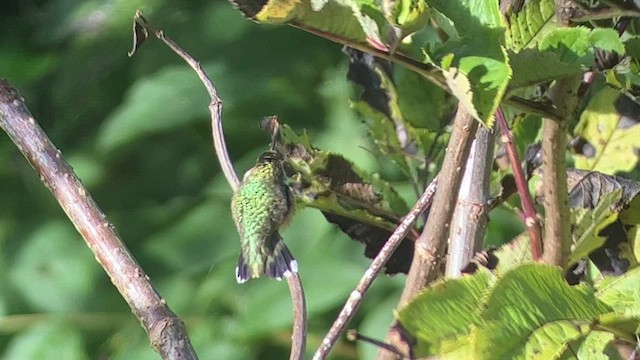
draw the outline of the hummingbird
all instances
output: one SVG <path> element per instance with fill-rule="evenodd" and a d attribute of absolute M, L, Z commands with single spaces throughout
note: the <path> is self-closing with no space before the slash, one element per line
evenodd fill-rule
<path fill-rule="evenodd" d="M 280 236 L 278 230 L 287 223 L 294 211 L 295 203 L 293 196 L 289 187 L 283 165 L 283 158 L 277 151 L 269 150 L 260 155 L 255 166 L 246 172 L 238 189 L 233 195 L 231 203 L 232 216 L 240 236 L 241 250 L 236 269 L 236 278 L 239 283 L 243 283 L 252 278 L 257 278 L 263 275 L 279 280 L 298 271 L 297 263 Z"/>

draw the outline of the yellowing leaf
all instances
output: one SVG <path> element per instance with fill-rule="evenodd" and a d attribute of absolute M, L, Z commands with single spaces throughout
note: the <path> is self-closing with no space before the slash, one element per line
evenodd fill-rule
<path fill-rule="evenodd" d="M 639 159 L 638 149 L 640 148 L 640 124 L 636 124 L 629 127 L 621 126 L 623 117 L 616 109 L 616 102 L 620 96 L 625 96 L 610 88 L 604 88 L 591 100 L 582 115 L 580 121 L 575 130 L 575 134 L 587 140 L 595 149 L 594 156 L 576 155 L 575 168 L 602 172 L 608 174 L 613 174 L 617 172 L 627 172 L 634 169 Z"/>

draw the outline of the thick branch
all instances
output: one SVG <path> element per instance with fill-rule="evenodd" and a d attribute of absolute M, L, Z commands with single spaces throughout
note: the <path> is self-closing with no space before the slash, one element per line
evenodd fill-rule
<path fill-rule="evenodd" d="M 412 229 L 415 222 L 421 213 L 430 205 L 439 180 L 436 177 L 426 189 L 415 205 L 405 217 L 382 248 L 352 293 L 329 331 L 323 340 L 320 346 L 314 355 L 313 360 L 326 359 L 329 353 L 355 314 L 361 303 L 364 295 L 400 243 Z"/>
<path fill-rule="evenodd" d="M 487 202 L 490 197 L 489 189 L 495 143 L 494 131 L 481 126 L 477 131 L 469 156 L 460 188 L 456 208 L 452 219 L 448 250 L 448 258 L 446 264 L 445 277 L 459 277 L 463 268 L 467 265 L 475 253 L 481 250 L 487 228 L 488 214 Z"/>
<path fill-rule="evenodd" d="M 463 175 L 463 171 L 478 124 L 463 107 L 459 105 L 443 164 L 439 177 L 439 186 L 435 196 L 433 205 L 423 232 L 416 241 L 414 256 L 402 296 L 400 302 L 400 308 L 409 301 L 430 281 L 437 275 L 437 271 L 443 258 L 445 247 L 449 234 L 449 227 Z"/>
<path fill-rule="evenodd" d="M 0 80 L 0 126 L 8 135 L 39 175 L 45 186 L 50 190 L 91 250 L 148 334 L 152 347 L 165 359 L 198 359 L 192 347 L 183 323 L 170 309 L 151 284 L 148 277 L 129 252 L 112 225 L 76 176 L 72 169 L 36 122 L 16 90 L 4 80 Z"/>
<path fill-rule="evenodd" d="M 543 254 L 543 262 L 565 267 L 571 244 L 566 167 L 565 160 L 567 129 L 569 121 L 574 112 L 578 102 L 577 92 L 581 80 L 579 76 L 558 79 L 549 92 L 549 98 L 564 115 L 562 120 L 557 120 L 544 119 L 543 128 L 542 153 L 543 165 L 543 186 L 545 214 L 545 232 Z"/>

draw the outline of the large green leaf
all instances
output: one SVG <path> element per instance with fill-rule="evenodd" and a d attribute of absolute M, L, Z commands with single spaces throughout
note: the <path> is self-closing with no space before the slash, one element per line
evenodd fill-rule
<path fill-rule="evenodd" d="M 614 276 L 606 277 L 595 285 L 597 291 L 596 296 L 599 300 L 608 305 L 618 314 L 627 319 L 631 318 L 640 324 L 640 287 L 637 285 L 640 284 L 640 267 L 637 267 L 619 276 Z"/>
<path fill-rule="evenodd" d="M 531 0 L 525 2 L 522 8 L 517 12 L 510 11 L 506 14 L 507 20 L 506 42 L 509 49 L 518 52 L 523 49 L 531 46 L 547 31 L 555 25 L 552 20 L 555 16 L 555 4 L 553 0 Z"/>
<path fill-rule="evenodd" d="M 477 119 L 489 126 L 493 123 L 493 115 L 504 94 L 508 82 L 511 76 L 511 71 L 504 46 L 504 29 L 497 2 L 486 0 L 472 0 L 458 1 L 432 0 L 427 3 L 432 7 L 451 20 L 461 38 L 453 38 L 439 49 L 424 49 L 429 58 L 442 68 L 446 81 L 452 93 L 458 98 L 469 113 Z"/>
<path fill-rule="evenodd" d="M 460 356 L 460 351 L 464 352 L 468 351 L 472 325 L 480 321 L 481 304 L 486 292 L 492 281 L 493 276 L 484 268 L 473 275 L 454 280 L 445 280 L 432 285 L 421 293 L 398 313 L 398 318 L 403 327 L 417 339 L 416 355 L 421 357 L 429 355 L 453 353 Z"/>
<path fill-rule="evenodd" d="M 624 116 L 617 110 L 617 105 L 622 94 L 613 89 L 605 87 L 592 98 L 581 116 L 580 121 L 574 131 L 576 135 L 582 137 L 592 145 L 595 150 L 593 154 L 576 155 L 575 168 L 601 172 L 607 174 L 613 174 L 617 172 L 628 172 L 634 168 L 640 158 L 637 152 L 638 142 L 640 138 L 640 124 L 633 124 L 629 127 L 624 120 Z"/>
<path fill-rule="evenodd" d="M 585 68 L 593 63 L 594 59 L 593 52 L 595 48 L 612 51 L 621 55 L 625 52 L 624 47 L 618 35 L 614 30 L 601 28 L 593 29 L 582 27 L 575 27 L 571 28 L 557 28 L 546 31 L 543 35 L 536 38 L 537 43 L 532 43 L 531 47 L 510 54 L 510 59 L 513 70 L 513 78 L 509 85 L 511 90 L 554 80 L 561 77 L 573 75 L 583 72 Z"/>
<path fill-rule="evenodd" d="M 480 359 L 526 358 L 527 348 L 536 342 L 541 343 L 543 339 L 532 338 L 532 336 L 548 336 L 543 332 L 535 331 L 553 323 L 563 320 L 569 320 L 575 325 L 594 323 L 599 316 L 609 311 L 608 307 L 596 299 L 592 290 L 585 286 L 570 286 L 564 279 L 560 269 L 546 265 L 530 264 L 519 267 L 508 272 L 498 280 L 484 305 L 486 309 L 482 315 L 483 325 L 479 327 L 475 333 L 475 356 Z M 557 344 L 569 341 L 574 338 L 575 333 L 569 332 L 565 325 L 562 330 L 555 333 L 560 339 L 554 338 Z"/>

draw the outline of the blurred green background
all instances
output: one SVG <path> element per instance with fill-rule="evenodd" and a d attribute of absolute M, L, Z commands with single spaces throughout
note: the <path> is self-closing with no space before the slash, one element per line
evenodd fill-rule
<path fill-rule="evenodd" d="M 194 73 L 161 43 L 151 38 L 133 58 L 126 57 L 131 46 L 132 18 L 136 9 L 143 9 L 147 18 L 200 60 L 213 79 L 224 102 L 224 126 L 229 150 L 239 173 L 246 171 L 269 142 L 258 126 L 261 117 L 274 114 L 298 131 L 307 130 L 316 146 L 345 154 L 365 170 L 379 171 L 379 163 L 369 150 L 365 127 L 347 102 L 354 90 L 346 81 L 347 58 L 341 53 L 341 46 L 289 27 L 260 26 L 246 20 L 225 1 L 114 0 L 110 1 L 53 0 L 49 1 L 4 1 L 0 2 L 0 75 L 20 90 L 35 117 L 74 168 L 171 307 L 185 322 L 200 359 L 283 359 L 288 357 L 292 316 L 287 283 L 256 279 L 240 287 L 233 276 L 240 243 L 229 213 L 230 189 L 220 172 L 212 147 L 207 94 Z M 4 359 L 157 359 L 141 327 L 48 191 L 5 135 L 0 133 L 0 352 Z M 300 210 L 283 235 L 299 262 L 309 308 L 309 354 L 316 348 L 368 264 L 361 245 L 349 240 L 313 209 Z M 370 336 L 384 338 L 405 275 L 378 278 L 351 326 Z M 376 349 L 368 345 L 341 342 L 332 354 L 335 359 L 372 358 Z M 519 225 L 495 219 L 491 228 L 502 228 L 496 236 L 516 232 Z M 400 189 L 409 189 L 400 175 L 388 174 Z"/>

